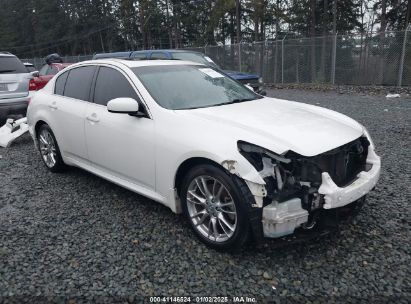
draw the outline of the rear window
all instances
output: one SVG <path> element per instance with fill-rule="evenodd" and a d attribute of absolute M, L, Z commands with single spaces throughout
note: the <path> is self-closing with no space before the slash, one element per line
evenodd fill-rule
<path fill-rule="evenodd" d="M 49 70 L 47 71 L 47 75 L 55 75 L 59 72 L 57 68 L 54 66 L 50 66 Z"/>
<path fill-rule="evenodd" d="M 17 57 L 13 56 L 0 56 L 0 74 L 10 74 L 25 73 L 29 73 L 24 65 Z"/>
<path fill-rule="evenodd" d="M 166 54 L 161 52 L 153 52 L 150 57 L 151 60 L 163 59 L 167 59 L 168 58 Z"/>

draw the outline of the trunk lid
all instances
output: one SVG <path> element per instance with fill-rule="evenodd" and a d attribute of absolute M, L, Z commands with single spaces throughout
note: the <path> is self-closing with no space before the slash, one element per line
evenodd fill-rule
<path fill-rule="evenodd" d="M 6 99 L 24 97 L 28 95 L 29 87 L 30 74 L 26 73 L 26 74 L 20 73 L 22 74 L 0 74 L 0 99 Z"/>

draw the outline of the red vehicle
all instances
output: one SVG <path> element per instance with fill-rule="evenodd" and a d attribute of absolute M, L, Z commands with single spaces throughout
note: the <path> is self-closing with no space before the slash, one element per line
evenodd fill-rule
<path fill-rule="evenodd" d="M 29 87 L 30 91 L 36 91 L 42 89 L 54 75 L 68 66 L 72 64 L 73 63 L 53 63 L 49 64 L 45 64 L 30 82 L 30 83 Z"/>

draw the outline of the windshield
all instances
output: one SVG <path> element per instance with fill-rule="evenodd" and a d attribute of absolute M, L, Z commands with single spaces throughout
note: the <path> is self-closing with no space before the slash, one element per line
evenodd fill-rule
<path fill-rule="evenodd" d="M 27 69 L 26 68 L 23 64 L 17 57 L 13 56 L 0 56 L 0 74 L 11 74 L 24 73 L 28 73 Z"/>
<path fill-rule="evenodd" d="M 172 53 L 173 58 L 176 59 L 182 60 L 195 62 L 207 65 L 215 68 L 219 68 L 215 62 L 210 58 L 209 57 L 199 53 L 187 52 L 174 52 L 176 53 Z"/>
<path fill-rule="evenodd" d="M 162 107 L 175 110 L 207 107 L 247 101 L 262 98 L 247 88 L 230 78 L 211 68 L 203 66 L 171 65 L 163 66 L 149 66 L 137 67 L 132 69 L 155 100 Z"/>

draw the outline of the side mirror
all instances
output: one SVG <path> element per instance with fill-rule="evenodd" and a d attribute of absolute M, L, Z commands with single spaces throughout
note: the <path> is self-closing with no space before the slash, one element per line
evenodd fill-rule
<path fill-rule="evenodd" d="M 39 71 L 34 71 L 30 73 L 32 77 L 39 77 Z"/>
<path fill-rule="evenodd" d="M 137 101 L 135 99 L 131 98 L 116 98 L 114 99 L 109 101 L 107 105 L 107 110 L 112 113 L 117 113 L 135 115 L 138 113 L 139 109 L 139 105 Z"/>

